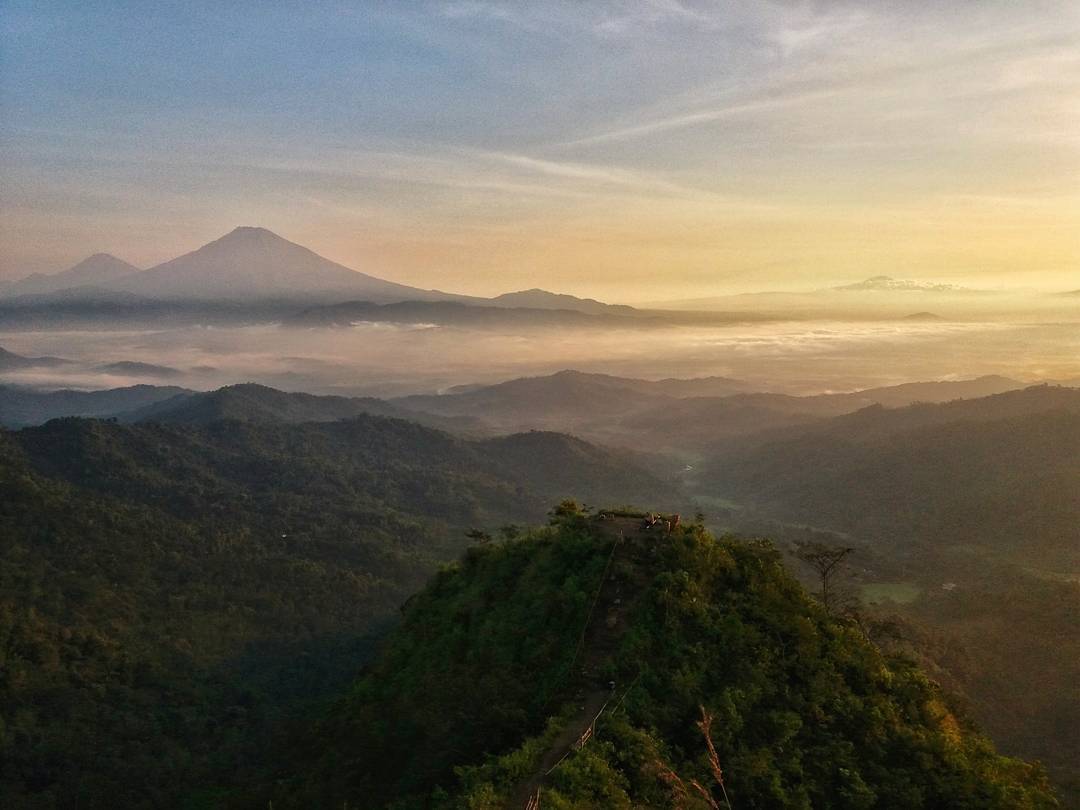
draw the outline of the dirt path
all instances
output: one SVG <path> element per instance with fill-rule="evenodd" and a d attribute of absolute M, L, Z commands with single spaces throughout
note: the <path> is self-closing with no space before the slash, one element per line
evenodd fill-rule
<path fill-rule="evenodd" d="M 544 783 L 548 774 L 567 754 L 593 724 L 613 695 L 611 684 L 603 680 L 602 667 L 615 651 L 617 643 L 627 628 L 627 615 L 642 593 L 648 578 L 648 567 L 644 564 L 652 547 L 664 535 L 661 529 L 642 530 L 640 518 L 617 518 L 593 524 L 603 533 L 610 536 L 615 543 L 604 580 L 600 587 L 571 676 L 571 684 L 576 685 L 579 709 L 539 759 L 535 773 L 515 788 L 507 805 L 508 810 L 525 810 Z"/>
<path fill-rule="evenodd" d="M 591 726 L 610 698 L 610 689 L 601 689 L 588 693 L 579 711 L 554 740 L 538 761 L 536 772 L 529 779 L 518 786 L 512 795 L 508 807 L 517 810 L 526 807 L 530 799 L 542 785 L 548 774 L 567 754 L 582 736 Z"/>

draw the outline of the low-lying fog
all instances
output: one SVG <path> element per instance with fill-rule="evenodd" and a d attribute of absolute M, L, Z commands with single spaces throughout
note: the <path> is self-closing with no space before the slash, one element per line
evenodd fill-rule
<path fill-rule="evenodd" d="M 801 394 L 853 389 L 911 381 L 1000 374 L 1034 382 L 1080 378 L 1080 323 L 1022 324 L 891 321 L 779 321 L 656 329 L 522 330 L 515 334 L 444 327 L 362 324 L 340 329 L 288 329 L 274 326 L 174 329 L 163 331 L 53 331 L 0 333 L 0 346 L 23 356 L 60 356 L 74 363 L 1 372 L 0 382 L 47 388 L 98 389 L 145 383 L 207 389 L 249 380 L 287 390 L 379 396 L 438 391 L 454 385 L 549 373 L 564 368 L 650 378 L 720 375 L 747 380 L 764 389 Z"/>

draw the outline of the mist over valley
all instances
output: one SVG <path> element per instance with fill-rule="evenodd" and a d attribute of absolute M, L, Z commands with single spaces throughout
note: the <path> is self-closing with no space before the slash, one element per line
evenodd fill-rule
<path fill-rule="evenodd" d="M 0 809 L 38 810 L 765 810 L 1080 810 L 1080 140 L 1080 6 L 1070 2 L 947 4 L 677 0 L 587 3 L 426 0 L 416 3 L 148 5 L 11 0 L 0 8 Z"/>

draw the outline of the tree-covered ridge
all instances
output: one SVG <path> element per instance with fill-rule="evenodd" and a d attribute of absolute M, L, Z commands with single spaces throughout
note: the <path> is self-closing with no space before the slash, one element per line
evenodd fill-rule
<path fill-rule="evenodd" d="M 97 418 L 105 417 L 150 406 L 168 399 L 187 396 L 193 393 L 183 388 L 172 386 L 137 385 L 128 387 L 96 391 L 58 390 L 45 392 L 11 385 L 0 385 L 0 426 L 14 429 L 43 423 L 52 419 L 70 416 Z"/>
<path fill-rule="evenodd" d="M 461 553 L 469 527 L 536 521 L 554 499 L 585 485 L 595 498 L 634 499 L 663 484 L 622 457 L 567 437 L 544 434 L 490 443 L 468 442 L 401 420 L 366 417 L 346 422 L 305 425 L 218 423 L 203 426 L 131 425 L 68 418 L 0 436 L 0 807 L 217 807 L 264 767 L 262 745 L 302 705 L 345 686 L 368 655 L 372 639 L 441 562 Z M 535 470 L 522 462 L 520 442 L 539 458 Z"/>
<path fill-rule="evenodd" d="M 741 808 L 1028 808 L 1057 806 L 1040 768 L 996 755 L 989 743 L 959 718 L 939 689 L 909 661 L 884 656 L 852 623 L 830 616 L 787 575 L 769 543 L 715 539 L 699 526 L 641 531 L 639 519 L 597 520 L 564 508 L 553 526 L 514 540 L 471 550 L 459 565 L 446 569 L 408 605 L 405 620 L 379 659 L 301 745 L 308 754 L 287 780 L 257 798 L 281 806 L 323 806 L 501 808 L 520 800 L 522 786 L 542 785 L 544 808 L 724 807 L 709 751 L 712 744 L 731 806 Z M 590 741 L 542 776 L 543 768 L 575 734 L 596 683 L 614 682 Z M 582 638 L 602 649 L 598 657 L 579 647 Z M 710 720 L 708 741 L 697 724 Z"/>
<path fill-rule="evenodd" d="M 788 519 L 855 534 L 869 541 L 887 541 L 900 535 L 910 543 L 942 548 L 965 545 L 995 549 L 1020 560 L 1035 552 L 1063 571 L 1075 570 L 1080 538 L 1080 392 L 1045 387 L 944 406 L 922 406 L 894 411 L 867 410 L 829 423 L 828 429 L 814 429 L 792 434 L 728 455 L 712 465 L 704 474 L 711 488 Z M 1046 406 L 1031 413 L 1013 414 L 1030 400 Z M 1009 416 L 998 416 L 990 400 L 1014 406 L 1004 410 Z M 956 421 L 941 421 L 954 414 Z"/>
<path fill-rule="evenodd" d="M 36 471 L 105 494 L 112 494 L 165 509 L 180 516 L 197 515 L 245 525 L 255 520 L 268 531 L 306 536 L 316 532 L 329 514 L 363 525 L 383 520 L 384 512 L 418 515 L 456 525 L 490 525 L 504 519 L 539 520 L 551 502 L 578 492 L 589 500 L 615 496 L 630 501 L 640 500 L 657 487 L 670 494 L 670 488 L 623 456 L 560 434 L 543 433 L 485 441 L 468 441 L 408 421 L 361 415 L 349 420 L 295 425 L 225 421 L 189 426 L 150 423 L 129 425 L 75 419 L 61 420 L 8 435 Z M 521 447 L 530 445 L 535 463 L 523 463 Z"/>
<path fill-rule="evenodd" d="M 223 421 L 275 423 L 328 422 L 354 418 L 362 414 L 406 419 L 440 429 L 466 431 L 475 426 L 475 421 L 466 417 L 446 418 L 400 408 L 386 401 L 371 397 L 352 397 L 317 395 L 298 392 L 286 392 L 250 382 L 223 387 L 209 392 L 187 392 L 144 407 L 114 412 L 123 422 L 160 422 L 195 425 L 202 425 Z"/>

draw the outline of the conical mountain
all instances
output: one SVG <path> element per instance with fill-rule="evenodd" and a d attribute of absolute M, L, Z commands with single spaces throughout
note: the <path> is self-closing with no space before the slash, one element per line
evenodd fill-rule
<path fill-rule="evenodd" d="M 281 298 L 352 298 L 382 302 L 406 300 L 450 299 L 454 296 L 418 289 L 369 276 L 329 260 L 264 228 L 240 227 L 196 250 L 151 268 L 112 288 L 148 297 L 202 300 L 243 300 Z"/>
<path fill-rule="evenodd" d="M 65 289 L 80 287 L 94 287 L 111 284 L 141 272 L 139 268 L 108 253 L 96 253 L 67 270 L 53 274 L 34 274 L 6 286 L 2 290 L 2 294 L 7 297 L 26 295 L 42 295 Z"/>

